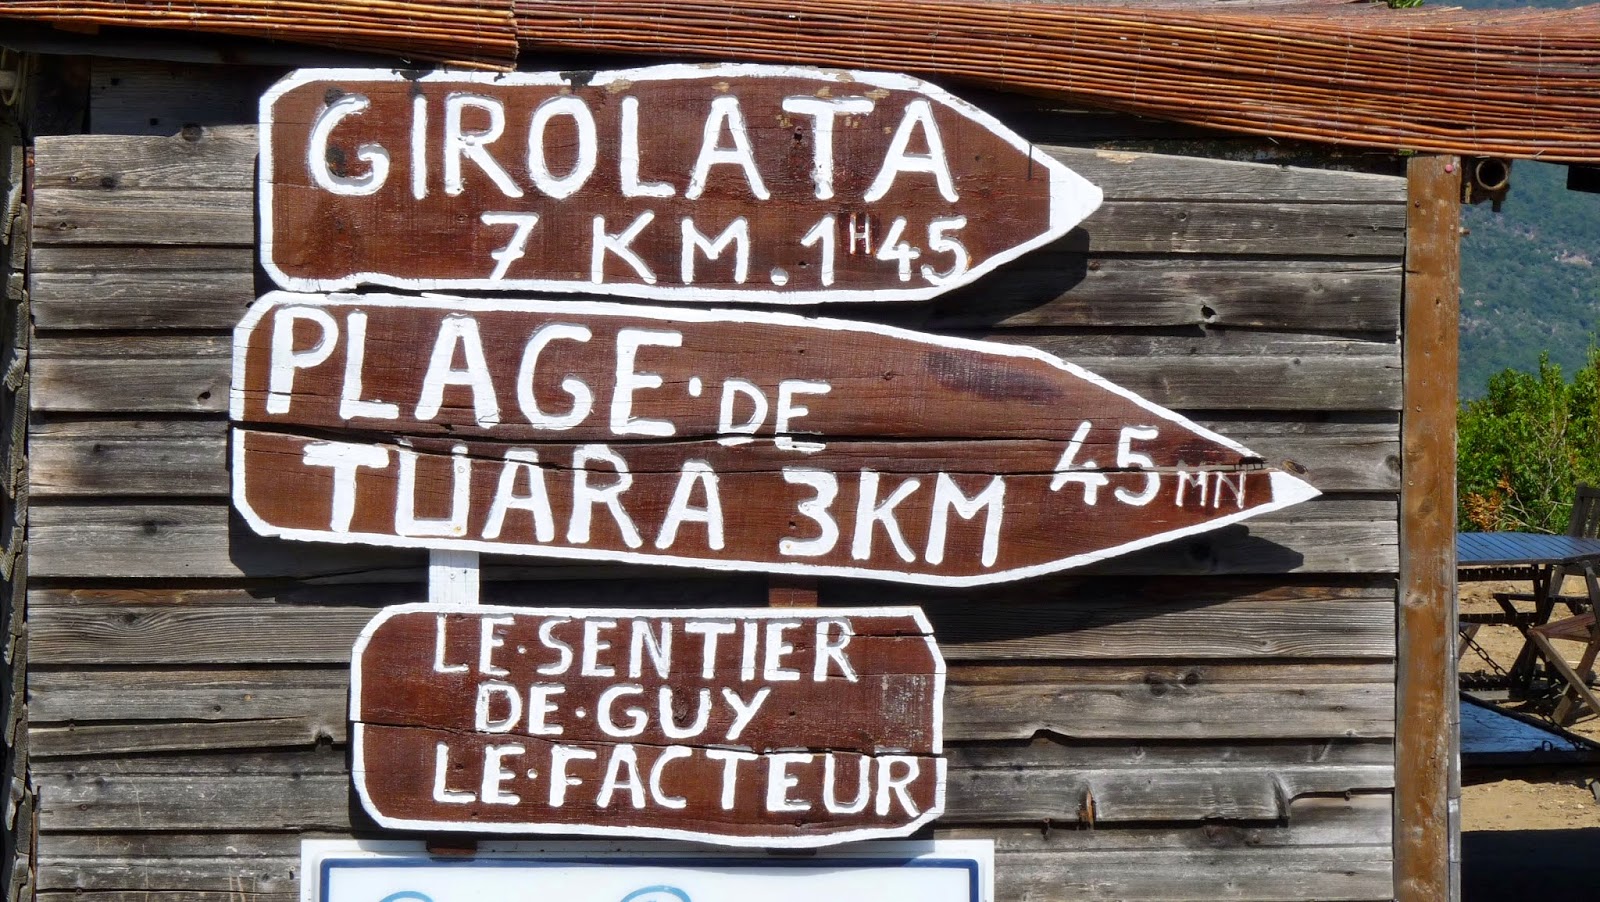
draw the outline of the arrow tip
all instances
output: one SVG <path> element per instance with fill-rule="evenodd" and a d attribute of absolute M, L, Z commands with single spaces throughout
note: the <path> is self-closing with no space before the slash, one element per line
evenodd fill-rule
<path fill-rule="evenodd" d="M 1103 200 L 1103 193 L 1101 189 L 1058 161 L 1047 157 L 1050 163 L 1051 183 L 1050 232 L 1055 235 L 1063 235 L 1078 225 L 1098 208 Z"/>
<path fill-rule="evenodd" d="M 1273 507 L 1280 509 L 1306 501 L 1318 496 L 1322 493 L 1307 482 L 1283 471 L 1274 470 L 1270 473 Z"/>

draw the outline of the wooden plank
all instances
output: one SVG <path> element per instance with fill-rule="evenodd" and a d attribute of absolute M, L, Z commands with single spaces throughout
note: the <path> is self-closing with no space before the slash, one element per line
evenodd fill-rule
<path fill-rule="evenodd" d="M 970 746 L 952 750 L 945 824 L 1014 822 L 1018 820 L 1076 823 L 1093 813 L 1095 822 L 1226 819 L 1272 820 L 1287 816 L 1289 802 L 1300 796 L 1384 791 L 1393 786 L 1393 764 L 1323 763 L 1197 767 L 1177 755 L 1172 764 L 1082 769 L 1066 746 L 1043 739 L 1016 749 Z M 41 789 L 40 831 L 135 832 L 162 830 L 347 830 L 364 820 L 349 806 L 350 786 L 343 755 L 326 751 L 272 756 L 188 755 L 39 761 L 33 773 Z"/>
<path fill-rule="evenodd" d="M 1184 411 L 1387 411 L 1399 409 L 1398 344 L 1286 334 L 1273 336 L 1217 330 L 1199 338 L 1160 336 L 1030 336 L 1024 341 L 999 330 L 964 336 L 1033 345 L 1119 384 L 1167 408 Z M 65 337 L 57 333 L 37 339 L 33 359 L 34 409 L 43 412 L 107 413 L 128 412 L 221 412 L 226 410 L 226 391 L 231 375 L 231 352 L 222 336 Z M 1162 359 L 1162 367 L 1149 367 L 1149 359 Z"/>
<path fill-rule="evenodd" d="M 1361 261 L 1094 257 L 1057 244 L 1031 253 L 973 286 L 910 309 L 884 311 L 883 322 L 923 330 L 1077 327 L 1212 327 L 1397 332 L 1401 271 L 1398 263 Z M 34 314 L 40 329 L 226 329 L 236 323 L 245 307 L 266 289 L 255 282 L 252 251 L 241 247 L 111 247 L 61 245 L 37 249 L 30 274 Z"/>
<path fill-rule="evenodd" d="M 931 329 L 1090 327 L 1225 327 L 1388 332 L 1398 331 L 1401 272 L 1398 263 L 1380 260 L 1247 259 L 1174 257 L 1141 258 L 1086 253 L 1069 240 L 1034 252 L 974 285 L 905 311 L 886 311 L 887 321 L 910 328 Z"/>
<path fill-rule="evenodd" d="M 41 329 L 225 329 L 233 327 L 256 296 L 256 280 L 248 262 L 248 251 L 242 248 L 222 248 L 218 256 L 245 256 L 245 265 L 223 269 L 198 269 L 198 265 L 185 265 L 190 254 L 177 255 L 171 270 L 140 270 L 122 269 L 110 261 L 98 272 L 35 272 L 29 277 L 35 324 Z M 152 248 L 150 256 L 165 251 L 186 251 L 191 248 Z M 225 258 L 196 264 L 227 265 Z"/>
<path fill-rule="evenodd" d="M 82 420 L 34 423 L 30 433 L 30 493 L 33 498 L 142 496 L 225 497 L 229 489 L 225 467 L 227 427 L 219 420 L 140 420 Z M 1248 446 L 1269 461 L 1298 474 L 1325 492 L 1398 492 L 1398 425 L 1393 422 L 1334 416 L 1323 423 L 1292 420 L 1197 420 L 1200 424 Z"/>
<path fill-rule="evenodd" d="M 1098 601 L 1093 593 L 1068 592 L 1072 605 L 985 604 L 927 607 L 950 661 L 1149 658 L 1158 659 L 1392 657 L 1393 651 L 1393 599 L 1317 599 L 1314 589 L 1307 598 L 1213 603 L 1157 594 L 1132 602 L 1113 596 Z M 375 611 L 370 607 L 300 603 L 285 617 L 285 606 L 257 601 L 242 592 L 213 592 L 206 604 L 99 603 L 50 590 L 36 590 L 31 601 L 29 666 L 72 664 L 291 663 L 347 662 L 352 641 Z M 567 593 L 559 586 L 541 587 L 540 598 L 548 603 L 582 603 L 582 585 Z M 417 599 L 408 592 L 380 593 L 373 601 L 396 602 Z M 694 589 L 687 587 L 683 601 L 694 603 Z M 1054 597 L 1033 585 L 1037 598 Z M 236 635 L 251 635 L 251 642 L 236 642 Z"/>
<path fill-rule="evenodd" d="M 41 246 L 64 244 L 105 244 L 246 246 L 255 243 L 254 192 L 222 189 L 208 190 L 179 190 L 140 188 L 97 190 L 50 188 L 35 192 L 33 240 Z"/>
<path fill-rule="evenodd" d="M 91 496 L 223 497 L 229 492 L 226 467 L 227 427 L 221 421 L 143 420 L 51 422 L 35 423 L 30 430 L 29 463 L 30 494 L 32 498 Z"/>
<path fill-rule="evenodd" d="M 171 135 L 191 126 L 253 125 L 256 120 L 259 94 L 279 76 L 281 68 L 230 65 L 223 68 L 144 60 L 95 58 L 90 89 L 90 128 L 96 134 Z"/>
<path fill-rule="evenodd" d="M 35 144 L 35 189 L 125 190 L 130 189 L 223 189 L 246 191 L 254 189 L 253 169 L 257 151 L 257 128 L 252 125 L 225 125 L 185 128 L 161 137 L 111 137 L 100 135 L 42 136 Z"/>
<path fill-rule="evenodd" d="M 1207 899 L 1230 898 L 1235 864 L 1259 864 L 1263 851 L 1291 855 L 1334 848 L 1344 861 L 1319 888 L 1352 881 L 1351 868 L 1359 870 L 1368 893 L 1356 892 L 1343 898 L 1380 899 L 1389 852 L 1387 845 L 1391 806 L 1387 794 L 1367 794 L 1345 799 L 1302 799 L 1293 803 L 1287 826 L 1223 825 L 1043 831 L 1024 827 L 934 828 L 935 838 L 994 840 L 1001 898 L 1067 899 L 1086 886 L 1100 898 L 1130 899 L 1157 898 Z M 300 833 L 160 834 L 45 833 L 39 837 L 41 898 L 66 898 L 67 893 L 104 902 L 114 893 L 122 900 L 180 899 L 189 902 L 236 902 L 241 892 L 260 902 L 297 899 Z M 1147 867 L 1188 877 L 1188 895 L 1143 897 L 1130 892 L 1137 877 L 1126 861 L 1142 854 Z M 1290 899 L 1289 887 L 1279 885 L 1280 894 L 1264 898 Z M 1308 898 L 1339 898 L 1315 891 Z M 1112 862 L 1103 872 L 1097 869 L 1101 860 Z M 1287 880 L 1307 881 L 1299 872 Z M 1071 890 L 1060 887 L 1069 878 Z"/>
<path fill-rule="evenodd" d="M 1401 902 L 1460 898 L 1458 843 L 1460 786 L 1456 686 L 1456 579 L 1454 529 L 1460 246 L 1460 158 L 1444 156 L 1415 157 L 1408 166 L 1409 236 L 1405 306 L 1405 415 L 1402 422 L 1402 545 L 1399 620 L 1400 661 L 1396 718 L 1401 725 L 1396 752 L 1401 769 L 1396 798 L 1396 891 Z"/>
<path fill-rule="evenodd" d="M 1160 200 L 1178 198 L 1256 202 L 1319 202 L 1397 205 L 1405 203 L 1405 180 L 1400 177 L 1291 166 L 1211 159 L 1167 153 L 1150 153 L 1068 147 L 1043 142 L 1042 149 L 1103 189 L 1110 200 Z"/>

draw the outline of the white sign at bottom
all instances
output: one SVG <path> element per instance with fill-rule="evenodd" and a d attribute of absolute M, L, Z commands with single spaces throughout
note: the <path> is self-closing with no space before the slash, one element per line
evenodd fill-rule
<path fill-rule="evenodd" d="M 993 843 L 988 841 L 921 841 L 860 843 L 808 857 L 698 848 L 681 844 L 529 843 L 483 843 L 472 856 L 431 856 L 420 842 L 307 840 L 302 843 L 302 902 L 586 902 L 817 902 L 879 902 L 886 899 L 915 899 L 919 902 L 993 902 Z"/>

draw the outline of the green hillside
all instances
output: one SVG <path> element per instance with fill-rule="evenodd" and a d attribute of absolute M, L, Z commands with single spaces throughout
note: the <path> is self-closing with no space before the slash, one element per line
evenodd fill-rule
<path fill-rule="evenodd" d="M 1583 363 L 1588 349 L 1600 333 L 1600 196 L 1565 190 L 1566 167 L 1518 161 L 1513 167 L 1511 192 L 1499 215 L 1486 204 L 1464 209 L 1463 224 L 1469 231 L 1462 242 L 1462 304 L 1460 386 L 1463 399 L 1482 397 L 1489 376 L 1508 367 L 1536 373 L 1540 352 L 1546 352 L 1569 376 Z M 1583 5 L 1577 0 L 1467 0 L 1429 5 L 1477 8 L 1568 7 Z"/>
<path fill-rule="evenodd" d="M 1567 191 L 1565 166 L 1519 162 L 1513 168 L 1512 189 L 1499 215 L 1486 204 L 1463 210 L 1463 224 L 1468 230 L 1462 241 L 1461 395 L 1465 398 L 1481 397 L 1489 376 L 1507 367 L 1534 372 L 1541 352 L 1545 352 L 1569 374 L 1581 365 L 1600 327 L 1600 195 Z"/>

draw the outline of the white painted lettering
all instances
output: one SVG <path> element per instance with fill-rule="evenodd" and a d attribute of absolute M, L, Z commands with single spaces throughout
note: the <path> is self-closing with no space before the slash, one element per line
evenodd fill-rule
<path fill-rule="evenodd" d="M 447 743 L 437 741 L 432 796 L 434 801 L 447 804 L 467 804 L 476 800 L 476 796 L 470 791 L 449 789 L 447 784 L 450 767 L 450 751 Z"/>
<path fill-rule="evenodd" d="M 574 761 L 598 759 L 597 751 L 581 747 L 561 745 L 557 744 L 551 747 L 551 759 L 549 781 L 549 806 L 558 808 L 564 805 L 568 788 L 582 785 L 584 781 L 580 778 L 568 775 L 568 765 Z"/>
<path fill-rule="evenodd" d="M 670 184 L 643 182 L 640 177 L 641 154 L 639 144 L 639 100 L 632 96 L 624 96 L 620 102 L 621 126 L 619 157 L 621 191 L 624 197 L 649 197 L 660 198 L 674 196 L 675 190 Z"/>
<path fill-rule="evenodd" d="M 563 734 L 564 728 L 559 724 L 548 723 L 547 716 L 558 711 L 558 706 L 549 699 L 553 696 L 566 693 L 565 686 L 557 684 L 533 684 L 529 686 L 527 710 L 527 731 L 529 735 L 540 736 L 555 736 Z"/>
<path fill-rule="evenodd" d="M 527 510 L 532 518 L 535 538 L 542 543 L 553 542 L 555 535 L 554 519 L 546 486 L 544 469 L 540 467 L 537 452 L 526 448 L 512 448 L 507 450 L 482 535 L 487 539 L 499 539 L 507 513 L 512 510 Z M 527 494 L 517 494 L 516 487 L 519 475 L 526 476 L 528 487 Z"/>
<path fill-rule="evenodd" d="M 630 638 L 628 675 L 630 679 L 638 679 L 643 675 L 645 654 L 649 654 L 658 678 L 667 679 L 671 669 L 673 631 L 671 621 L 661 619 L 658 632 L 652 632 L 650 620 L 644 619 L 635 619 L 630 622 L 631 633 Z"/>
<path fill-rule="evenodd" d="M 445 614 L 437 614 L 436 619 L 435 648 L 434 664 L 433 669 L 435 673 L 466 673 L 470 669 L 466 663 L 450 664 L 445 663 L 446 653 L 446 633 L 447 619 Z"/>
<path fill-rule="evenodd" d="M 571 646 L 554 636 L 554 630 L 559 626 L 572 622 L 570 618 L 550 618 L 543 621 L 539 627 L 538 636 L 541 644 L 548 649 L 557 652 L 557 661 L 536 668 L 536 672 L 542 675 L 560 675 L 566 673 L 573 663 L 574 657 Z"/>
<path fill-rule="evenodd" d="M 580 98 L 573 95 L 557 95 L 546 100 L 536 109 L 530 121 L 527 159 L 529 174 L 536 187 L 548 196 L 558 200 L 565 199 L 580 190 L 595 170 L 598 159 L 598 141 L 595 121 L 586 103 Z M 577 148 L 574 163 L 566 175 L 558 177 L 552 174 L 546 155 L 546 131 L 551 120 L 558 115 L 572 118 L 576 130 Z"/>
<path fill-rule="evenodd" d="M 815 755 L 808 753 L 779 753 L 769 755 L 767 759 L 768 767 L 767 790 L 765 804 L 768 812 L 798 812 L 810 810 L 809 802 L 791 799 L 788 794 L 790 790 L 798 785 L 799 779 L 788 771 L 788 767 L 797 764 L 805 764 L 814 760 Z"/>
<path fill-rule="evenodd" d="M 615 254 L 632 268 L 642 282 L 653 285 L 657 282 L 656 277 L 643 260 L 631 248 L 631 243 L 655 217 L 654 211 L 645 210 L 624 231 L 614 235 L 607 233 L 605 216 L 597 215 L 593 218 L 591 254 L 591 282 L 596 285 L 605 283 L 604 266 L 607 252 Z"/>
<path fill-rule="evenodd" d="M 819 535 L 808 539 L 782 538 L 779 542 L 779 553 L 785 556 L 812 557 L 825 555 L 832 551 L 840 536 L 839 526 L 830 512 L 830 508 L 838 493 L 837 477 L 830 472 L 818 469 L 787 467 L 782 469 L 783 480 L 790 484 L 808 486 L 814 490 L 813 497 L 797 502 L 796 512 L 817 524 Z"/>
<path fill-rule="evenodd" d="M 725 381 L 720 401 L 718 431 L 720 443 L 727 445 L 749 442 L 747 437 L 755 434 L 764 421 L 768 410 L 768 402 L 763 392 L 754 384 L 745 380 L 734 378 Z M 734 423 L 736 399 L 742 395 L 752 403 L 751 415 L 742 423 Z"/>
<path fill-rule="evenodd" d="M 491 97 L 453 92 L 445 98 L 445 122 L 443 160 L 445 190 L 447 195 L 457 196 L 464 193 L 463 160 L 471 160 L 507 198 L 520 198 L 524 193 L 488 151 L 488 146 L 501 137 L 506 125 L 505 111 L 501 102 Z M 478 109 L 488 117 L 488 125 L 480 131 L 466 131 L 463 121 L 466 108 Z"/>
<path fill-rule="evenodd" d="M 824 756 L 823 799 L 825 810 L 831 814 L 857 814 L 864 810 L 871 798 L 869 772 L 872 765 L 872 759 L 865 755 L 857 755 L 857 786 L 855 798 L 847 804 L 838 801 L 837 761 L 840 754 L 829 754 Z"/>
<path fill-rule="evenodd" d="M 611 642 L 600 639 L 600 632 L 614 629 L 617 624 L 614 620 L 592 618 L 583 621 L 582 660 L 580 675 L 587 677 L 615 677 L 615 668 L 610 665 L 602 665 L 599 661 L 600 652 L 609 651 L 612 647 Z"/>
<path fill-rule="evenodd" d="M 649 781 L 651 797 L 655 804 L 669 809 L 680 810 L 686 807 L 686 798 L 666 795 L 661 786 L 663 773 L 667 764 L 673 761 L 692 756 L 691 750 L 681 746 L 669 746 L 660 753 L 651 768 Z"/>
<path fill-rule="evenodd" d="M 881 169 L 863 197 L 864 202 L 874 203 L 882 199 L 892 187 L 898 175 L 902 173 L 927 173 L 934 176 L 941 195 L 947 202 L 954 203 L 958 198 L 948 163 L 941 135 L 935 122 L 930 103 L 924 99 L 916 99 L 908 103 L 901 121 L 892 138 Z M 914 154 L 908 151 L 913 133 L 920 129 L 928 149 L 926 154 Z"/>
<path fill-rule="evenodd" d="M 692 738 L 702 733 L 707 728 L 711 706 L 711 689 L 701 687 L 696 694 L 697 704 L 695 715 L 688 727 L 681 727 L 677 724 L 674 709 L 675 690 L 671 687 L 662 685 L 658 692 L 658 719 L 664 735 L 672 739 L 683 739 Z"/>
<path fill-rule="evenodd" d="M 709 621 L 688 621 L 684 627 L 685 633 L 701 635 L 702 639 L 702 664 L 701 675 L 703 679 L 709 680 L 715 678 L 718 641 L 719 636 L 730 635 L 736 631 L 735 625 L 729 622 Z"/>
<path fill-rule="evenodd" d="M 721 551 L 724 547 L 723 514 L 718 486 L 718 477 L 709 464 L 700 460 L 689 460 L 684 463 L 664 520 L 655 543 L 657 549 L 668 549 L 676 540 L 679 527 L 685 522 L 700 522 L 706 525 L 708 548 Z M 701 486 L 705 499 L 705 506 L 697 508 L 689 506 L 695 485 Z"/>
<path fill-rule="evenodd" d="M 816 652 L 813 669 L 813 681 L 818 683 L 827 681 L 830 662 L 836 666 L 841 676 L 851 683 L 858 681 L 857 674 L 844 654 L 854 635 L 851 622 L 843 619 L 818 619 L 815 628 L 815 644 Z M 835 629 L 839 630 L 837 640 L 830 638 L 830 632 Z"/>
<path fill-rule="evenodd" d="M 320 308 L 300 306 L 282 307 L 275 312 L 269 361 L 269 392 L 265 404 L 267 413 L 279 415 L 289 413 L 296 370 L 307 369 L 320 365 L 330 357 L 336 347 L 339 331 L 337 323 L 331 315 Z M 304 350 L 295 350 L 295 324 L 302 321 L 314 323 L 320 328 L 319 337 L 313 346 Z"/>
<path fill-rule="evenodd" d="M 874 524 L 881 524 L 896 552 L 903 561 L 910 563 L 915 561 L 915 555 L 903 537 L 893 510 L 921 485 L 918 479 L 906 479 L 881 504 L 876 501 L 881 474 L 870 470 L 862 470 L 852 545 L 852 557 L 859 561 L 871 559 Z"/>
<path fill-rule="evenodd" d="M 736 741 L 744 730 L 755 717 L 771 692 L 771 687 L 761 687 L 747 703 L 733 688 L 722 687 L 722 698 L 734 716 L 726 737 L 728 741 Z"/>
<path fill-rule="evenodd" d="M 493 650 L 504 646 L 503 634 L 496 629 L 500 626 L 508 626 L 514 624 L 514 618 L 509 616 L 485 617 L 480 620 L 480 637 L 478 671 L 483 676 L 507 676 L 509 671 L 492 663 Z"/>
<path fill-rule="evenodd" d="M 1082 421 L 1075 431 L 1073 436 L 1056 465 L 1055 472 L 1049 487 L 1052 492 L 1058 491 L 1069 483 L 1077 483 L 1083 486 L 1085 506 L 1096 506 L 1099 490 L 1109 482 L 1108 477 L 1098 471 L 1096 463 L 1090 459 L 1077 464 L 1077 457 L 1092 427 L 1090 421 Z"/>
<path fill-rule="evenodd" d="M 340 442 L 311 442 L 304 447 L 302 458 L 304 465 L 312 467 L 327 467 L 333 469 L 333 484 L 329 528 L 334 533 L 349 533 L 353 518 L 356 496 L 356 473 L 359 468 L 386 469 L 389 459 L 388 450 L 383 447 Z"/>
<path fill-rule="evenodd" d="M 399 409 L 397 404 L 362 399 L 367 315 L 361 311 L 353 311 L 347 316 L 346 327 L 347 340 L 344 379 L 342 386 L 339 414 L 344 421 L 359 418 L 382 419 L 398 419 Z"/>
<path fill-rule="evenodd" d="M 551 342 L 561 340 L 588 342 L 592 336 L 591 330 L 583 326 L 557 323 L 543 326 L 531 336 L 523 352 L 516 383 L 518 403 L 523 414 L 534 428 L 558 431 L 572 428 L 582 422 L 593 410 L 594 396 L 590 388 L 575 376 L 567 375 L 560 385 L 574 400 L 566 414 L 548 415 L 540 408 L 533 382 L 540 355 Z"/>
<path fill-rule="evenodd" d="M 478 685 L 475 704 L 475 729 L 480 732 L 499 733 L 509 732 L 522 718 L 523 708 L 522 698 L 515 688 L 506 682 L 493 680 L 482 682 Z M 505 718 L 496 720 L 493 715 L 496 695 L 502 700 L 507 711 Z"/>
<path fill-rule="evenodd" d="M 827 200 L 833 197 L 835 115 L 865 115 L 873 109 L 873 101 L 862 97 L 840 98 L 824 98 L 802 95 L 783 98 L 782 105 L 784 111 L 813 118 L 813 155 L 812 176 L 817 200 Z"/>
<path fill-rule="evenodd" d="M 711 760 L 722 761 L 723 765 L 720 799 L 721 810 L 732 810 L 736 801 L 736 790 L 738 783 L 738 763 L 759 761 L 760 756 L 750 752 L 714 748 L 705 750 L 705 757 Z"/>
<path fill-rule="evenodd" d="M 486 745 L 480 797 L 484 804 L 517 805 L 521 800 L 518 795 L 502 790 L 503 784 L 516 776 L 514 772 L 505 768 L 503 764 L 505 758 L 524 754 L 527 750 L 522 744 Z"/>
<path fill-rule="evenodd" d="M 736 96 L 721 96 L 712 101 L 710 114 L 704 124 L 701 147 L 685 195 L 690 201 L 700 198 L 705 193 L 711 166 L 725 164 L 737 165 L 742 168 L 752 195 L 762 201 L 770 199 L 770 194 L 758 171 L 739 101 Z M 725 129 L 734 143 L 730 149 L 721 147 L 721 136 Z"/>
<path fill-rule="evenodd" d="M 641 707 L 625 707 L 620 713 L 632 722 L 627 725 L 620 725 L 615 722 L 613 715 L 613 708 L 619 699 L 624 696 L 642 695 L 644 690 L 640 686 L 628 684 L 610 686 L 601 694 L 597 702 L 596 722 L 607 735 L 618 738 L 628 738 L 640 735 L 648 724 L 647 714 Z"/>
<path fill-rule="evenodd" d="M 574 544 L 586 544 L 590 541 L 593 506 L 601 503 L 609 510 L 625 544 L 630 548 L 639 548 L 643 543 L 634 523 L 622 506 L 620 499 L 621 494 L 631 487 L 633 479 L 625 461 L 603 444 L 591 444 L 580 447 L 574 454 L 574 467 L 573 507 L 567 535 L 568 542 Z M 589 484 L 589 462 L 604 461 L 614 468 L 618 480 L 609 486 L 595 487 Z"/>
<path fill-rule="evenodd" d="M 1125 426 L 1120 431 L 1117 454 L 1117 465 L 1119 469 L 1131 468 L 1148 469 L 1154 466 L 1154 462 L 1149 456 L 1133 452 L 1131 446 L 1133 441 L 1150 441 L 1158 437 L 1159 433 L 1155 427 Z M 1148 472 L 1146 476 L 1146 485 L 1140 493 L 1133 493 L 1120 486 L 1113 492 L 1117 500 L 1135 506 L 1144 506 L 1153 501 L 1159 491 L 1160 477 L 1157 472 Z"/>
<path fill-rule="evenodd" d="M 368 171 L 360 176 L 345 173 L 348 163 L 340 154 L 337 161 L 330 159 L 330 143 L 332 131 L 347 117 L 360 115 L 370 108 L 370 101 L 365 95 L 345 94 L 332 102 L 317 116 L 310 133 L 307 146 L 307 165 L 312 181 L 320 188 L 338 196 L 364 196 L 373 194 L 382 188 L 390 168 L 390 156 L 385 148 L 377 144 L 362 144 L 357 148 L 356 158 L 367 165 Z"/>
<path fill-rule="evenodd" d="M 744 217 L 735 218 L 717 238 L 712 239 L 699 232 L 691 217 L 684 217 L 681 221 L 682 242 L 680 276 L 684 285 L 694 284 L 696 250 L 702 253 L 710 260 L 719 260 L 723 252 L 732 244 L 734 250 L 734 281 L 738 284 L 744 284 L 748 276 L 750 252 L 750 241 L 748 223 Z"/>
<path fill-rule="evenodd" d="M 794 652 L 794 647 L 785 640 L 784 635 L 785 631 L 803 626 L 799 621 L 785 620 L 768 620 L 765 625 L 765 638 L 762 671 L 762 678 L 770 682 L 793 681 L 800 681 L 800 671 L 782 666 L 783 657 Z"/>
<path fill-rule="evenodd" d="M 920 760 L 914 756 L 886 755 L 878 758 L 876 775 L 877 789 L 874 810 L 879 817 L 887 815 L 891 806 L 891 795 L 897 798 L 906 817 L 914 818 L 920 814 L 920 810 L 909 796 L 908 787 L 915 782 L 920 773 Z M 896 764 L 905 767 L 905 774 L 899 778 L 894 777 L 893 769 Z"/>
<path fill-rule="evenodd" d="M 963 519 L 970 520 L 987 507 L 980 558 L 984 567 L 992 567 L 997 559 L 1004 505 L 1005 483 L 1002 476 L 994 476 L 986 487 L 971 498 L 966 497 L 959 486 L 949 474 L 940 471 L 936 481 L 925 560 L 931 564 L 942 564 L 944 556 L 948 523 L 952 510 Z"/>
<path fill-rule="evenodd" d="M 620 787 L 628 792 L 631 806 L 636 809 L 642 809 L 646 803 L 645 789 L 640 776 L 636 752 L 633 746 L 625 744 L 615 747 L 612 751 L 596 802 L 597 807 L 606 808 L 610 806 L 616 792 Z M 625 769 L 626 777 L 621 776 Z"/>
<path fill-rule="evenodd" d="M 675 429 L 671 421 L 639 418 L 632 417 L 633 396 L 636 391 L 661 388 L 663 381 L 658 373 L 636 371 L 636 360 L 639 349 L 644 346 L 665 347 L 682 347 L 683 334 L 677 331 L 624 328 L 618 331 L 616 339 L 616 369 L 615 386 L 610 412 L 610 428 L 615 435 L 640 435 L 662 437 L 674 435 Z"/>
<path fill-rule="evenodd" d="M 451 453 L 452 497 L 450 515 L 442 519 L 419 518 L 416 513 L 417 466 L 418 454 L 413 450 L 402 447 L 396 448 L 399 466 L 394 528 L 397 535 L 410 537 L 423 536 L 463 537 L 467 535 L 471 496 L 471 462 L 465 445 L 454 445 Z"/>
<path fill-rule="evenodd" d="M 442 319 L 423 382 L 421 394 L 415 413 L 416 418 L 425 421 L 434 419 L 442 407 L 445 388 L 449 386 L 466 386 L 472 391 L 475 424 L 489 429 L 500 422 L 500 412 L 477 321 L 469 316 L 450 315 Z M 458 346 L 464 357 L 464 368 L 458 369 L 454 364 Z"/>

